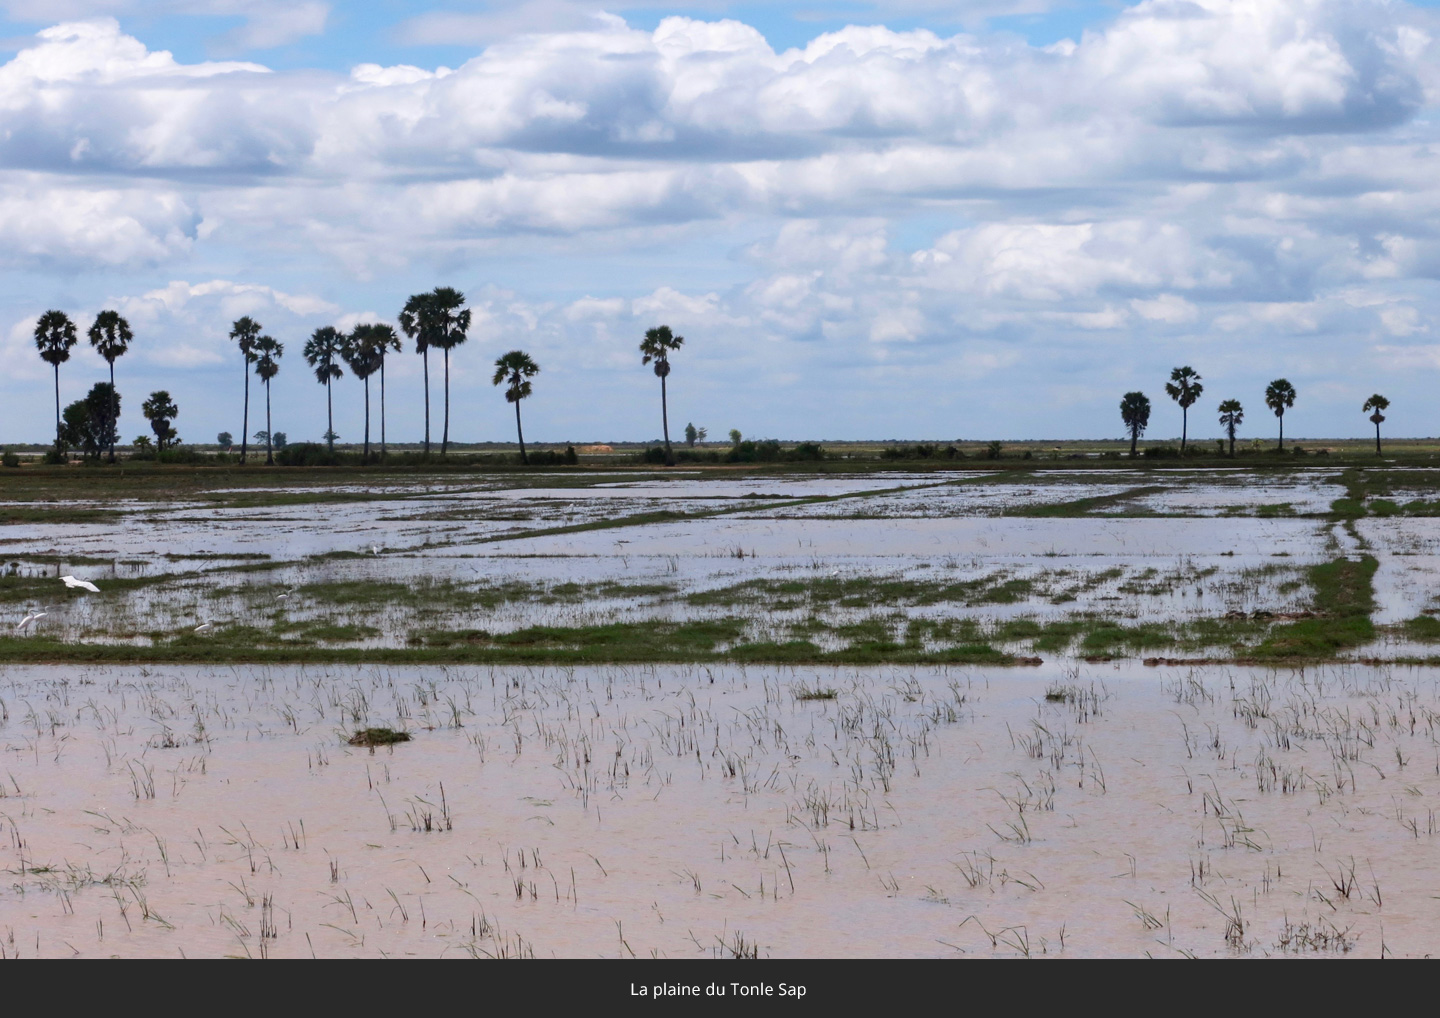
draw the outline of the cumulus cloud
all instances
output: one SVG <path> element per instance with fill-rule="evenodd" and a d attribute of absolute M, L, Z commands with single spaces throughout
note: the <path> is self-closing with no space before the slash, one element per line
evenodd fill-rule
<path fill-rule="evenodd" d="M 1440 94 L 1434 15 L 1403 4 L 1364 0 L 1146 0 L 1070 41 L 1038 48 L 970 21 L 955 35 L 933 7 L 928 30 L 850 26 L 781 52 L 742 20 L 665 17 L 652 32 L 554 0 L 409 21 L 411 41 L 479 39 L 475 56 L 452 68 L 357 61 L 348 72 L 278 71 L 240 60 L 181 62 L 102 17 L 50 27 L 0 69 L 0 233 L 11 264 L 44 273 L 99 268 L 146 277 L 128 307 L 167 339 L 174 363 L 222 364 L 229 320 L 245 312 L 283 324 L 290 342 L 318 324 L 355 325 L 363 308 L 398 304 L 415 276 L 444 272 L 473 294 L 477 346 L 530 344 L 617 386 L 633 370 L 639 331 L 664 320 L 686 335 L 717 378 L 749 386 L 810 377 L 822 360 L 831 384 L 861 368 L 943 392 L 945 377 L 990 378 L 1037 363 L 1075 392 L 1086 378 L 1133 388 L 1129 371 L 1156 370 L 1191 343 L 1209 343 L 1219 372 L 1270 369 L 1304 378 L 1285 350 L 1319 368 L 1389 346 L 1422 347 L 1436 306 L 1426 283 L 1440 276 L 1440 145 L 1426 110 Z M 326 6 L 309 2 L 242 29 L 234 44 L 254 49 L 324 27 Z M 1093 376 L 1099 352 L 1121 351 L 1124 365 Z M 537 267 L 528 279 L 510 267 L 518 250 Z M 567 369 L 547 367 L 546 384 L 564 389 Z M 548 11 L 551 31 L 519 31 Z M 120 0 L 77 13 L 124 13 Z"/>
<path fill-rule="evenodd" d="M 7 264 L 31 267 L 38 265 L 65 267 L 88 264 L 113 267 L 160 262 L 191 251 L 200 218 L 181 196 L 170 189 L 132 188 L 124 190 L 74 186 L 52 186 L 37 178 L 0 177 L 0 256 Z"/>

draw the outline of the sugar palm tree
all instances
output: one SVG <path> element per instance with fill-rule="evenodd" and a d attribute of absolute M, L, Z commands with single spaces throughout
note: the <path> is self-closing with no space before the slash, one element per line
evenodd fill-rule
<path fill-rule="evenodd" d="M 68 360 L 71 350 L 77 341 L 75 325 L 63 311 L 49 309 L 37 322 L 34 332 L 36 345 L 42 359 L 53 366 L 55 377 L 56 420 L 56 450 L 62 447 L 64 430 L 61 417 L 58 377 L 58 366 Z"/>
<path fill-rule="evenodd" d="M 1382 455 L 1380 435 L 1380 424 L 1386 419 L 1382 412 L 1389 407 L 1390 403 L 1383 395 L 1374 394 L 1363 404 L 1362 411 L 1373 411 L 1368 419 L 1376 426 L 1376 447 L 1377 455 Z"/>
<path fill-rule="evenodd" d="M 520 401 L 533 393 L 530 378 L 539 373 L 540 369 L 526 352 L 515 350 L 507 353 L 495 361 L 495 372 L 491 382 L 497 386 L 509 382 L 504 397 L 515 406 L 517 429 L 522 464 L 528 464 L 523 438 L 523 431 L 521 426 Z"/>
<path fill-rule="evenodd" d="M 346 339 L 342 349 L 342 355 L 354 375 L 364 383 L 365 402 L 364 461 L 368 463 L 370 454 L 370 412 L 368 378 L 382 365 L 383 353 L 375 333 L 376 326 L 362 325 L 356 327 Z"/>
<path fill-rule="evenodd" d="M 271 402 L 270 397 L 271 381 L 279 371 L 279 360 L 283 354 L 283 344 L 267 335 L 257 337 L 254 348 L 257 355 L 255 373 L 265 383 L 266 395 L 266 465 L 273 465 L 273 434 L 271 422 Z"/>
<path fill-rule="evenodd" d="M 670 372 L 669 353 L 680 348 L 685 340 L 682 336 L 675 336 L 667 325 L 663 325 L 647 330 L 639 348 L 642 355 L 642 365 L 649 364 L 654 360 L 654 374 L 661 379 L 662 391 L 662 422 L 665 446 L 665 465 L 673 466 L 675 462 L 668 433 L 668 412 L 666 386 L 666 380 Z"/>
<path fill-rule="evenodd" d="M 1179 404 L 1182 409 L 1182 438 L 1181 453 L 1185 451 L 1188 428 L 1188 408 L 1196 402 L 1203 391 L 1203 387 L 1200 383 L 1201 376 L 1188 366 L 1173 368 L 1170 381 L 1165 387 L 1167 394 Z"/>
<path fill-rule="evenodd" d="M 236 342 L 242 357 L 244 372 L 244 408 L 242 416 L 242 451 L 240 460 L 242 464 L 246 462 L 248 451 L 248 382 L 250 371 L 249 366 L 257 360 L 255 344 L 262 331 L 262 326 L 247 315 L 233 322 L 230 338 Z"/>
<path fill-rule="evenodd" d="M 466 300 L 462 292 L 449 287 L 438 287 L 429 295 L 434 330 L 431 343 L 444 352 L 444 421 L 442 433 L 442 455 L 446 454 L 448 447 L 449 401 L 449 353 L 451 349 L 464 343 L 468 337 L 468 332 L 471 322 L 471 311 L 463 306 Z"/>
<path fill-rule="evenodd" d="M 176 435 L 171 423 L 178 414 L 178 408 L 166 390 L 159 390 L 152 393 L 142 406 L 142 413 L 150 422 L 157 439 L 157 454 L 164 451 L 167 442 L 174 442 Z"/>
<path fill-rule="evenodd" d="M 303 355 L 307 362 L 314 370 L 318 382 L 325 385 L 327 393 L 327 428 L 326 437 L 330 453 L 333 457 L 334 430 L 333 425 L 333 405 L 331 389 L 332 381 L 343 376 L 343 372 L 338 363 L 342 359 L 345 342 L 344 336 L 332 326 L 325 326 L 315 330 L 303 349 Z"/>
<path fill-rule="evenodd" d="M 1133 391 L 1123 395 L 1120 407 L 1123 422 L 1131 437 L 1131 457 L 1135 457 L 1138 438 L 1148 426 L 1151 409 L 1151 404 L 1148 398 L 1143 392 Z"/>
<path fill-rule="evenodd" d="M 378 356 L 378 368 L 380 376 L 380 430 L 381 454 L 382 460 L 386 453 L 385 363 L 387 355 L 391 352 L 401 352 L 402 348 L 399 337 L 392 326 L 383 323 L 359 324 L 352 333 L 352 341 L 364 342 Z"/>
<path fill-rule="evenodd" d="M 1292 384 L 1282 377 L 1271 382 L 1265 392 L 1265 403 L 1275 414 L 1279 420 L 1279 449 L 1283 451 L 1283 416 L 1286 410 L 1293 406 L 1296 396 L 1296 392 Z"/>
<path fill-rule="evenodd" d="M 422 355 L 423 369 L 424 413 L 424 450 L 427 458 L 431 449 L 428 371 L 428 350 L 434 333 L 432 303 L 432 294 L 411 294 L 398 317 L 401 328 L 409 338 L 415 341 L 415 353 Z M 383 413 L 382 409 L 382 433 L 383 429 Z"/>
<path fill-rule="evenodd" d="M 1226 430 L 1229 440 L 1229 454 L 1233 458 L 1235 454 L 1234 447 L 1236 431 L 1238 427 L 1243 421 L 1243 408 L 1238 400 L 1232 399 L 1221 402 L 1219 406 L 1219 421 Z"/>
<path fill-rule="evenodd" d="M 111 393 L 116 395 L 115 403 L 112 407 L 109 430 L 111 434 L 109 457 L 110 462 L 115 462 L 114 437 L 118 422 L 118 395 L 114 387 L 114 361 L 127 352 L 129 343 L 133 340 L 133 334 L 127 321 L 114 310 L 101 310 L 88 331 L 88 338 L 92 346 L 109 364 Z"/>
<path fill-rule="evenodd" d="M 384 360 L 392 353 L 400 353 L 400 336 L 395 334 L 395 326 L 382 324 L 372 326 L 376 332 L 376 347 L 380 352 L 380 458 L 384 458 L 386 451 L 384 447 Z"/>

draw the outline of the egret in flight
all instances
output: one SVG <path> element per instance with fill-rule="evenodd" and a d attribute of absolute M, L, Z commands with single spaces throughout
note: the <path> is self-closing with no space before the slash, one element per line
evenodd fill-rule
<path fill-rule="evenodd" d="M 81 580 L 72 575 L 67 575 L 59 578 L 65 583 L 67 588 L 82 588 L 94 592 L 99 592 L 99 588 L 90 581 Z"/>

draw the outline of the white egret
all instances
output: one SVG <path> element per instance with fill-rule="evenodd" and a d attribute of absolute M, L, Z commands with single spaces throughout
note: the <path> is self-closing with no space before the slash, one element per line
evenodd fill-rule
<path fill-rule="evenodd" d="M 277 596 L 276 600 L 284 600 L 290 598 L 295 593 L 296 589 L 293 585 L 285 591 Z"/>
<path fill-rule="evenodd" d="M 65 583 L 67 588 L 82 588 L 94 592 L 99 592 L 99 588 L 91 582 L 79 579 L 72 575 L 67 575 L 59 578 Z"/>
<path fill-rule="evenodd" d="M 373 544 L 371 546 L 372 553 L 377 556 L 381 554 L 381 549 L 379 545 Z"/>
<path fill-rule="evenodd" d="M 40 612 L 28 612 L 16 628 L 16 631 L 23 631 L 39 619 L 48 614 L 42 611 Z"/>
<path fill-rule="evenodd" d="M 195 628 L 193 632 L 204 632 L 209 630 L 213 623 L 209 619 Z"/>

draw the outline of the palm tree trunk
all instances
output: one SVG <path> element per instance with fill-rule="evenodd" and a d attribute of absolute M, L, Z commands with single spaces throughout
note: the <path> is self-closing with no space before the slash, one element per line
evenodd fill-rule
<path fill-rule="evenodd" d="M 1235 455 L 1234 444 L 1234 434 L 1232 430 L 1229 436 L 1229 454 L 1232 459 Z"/>
<path fill-rule="evenodd" d="M 271 418 L 270 382 L 267 378 L 266 383 L 266 416 L 267 426 L 266 431 L 267 453 L 267 457 L 266 461 L 267 465 L 273 465 L 273 436 Z"/>
<path fill-rule="evenodd" d="M 445 347 L 443 352 L 444 358 L 444 419 L 442 435 L 442 456 L 446 454 L 448 447 L 449 399 L 448 387 L 449 383 L 448 352 L 449 348 Z"/>
<path fill-rule="evenodd" d="M 422 353 L 424 379 L 425 434 L 424 439 L 425 454 L 428 458 L 431 448 L 430 425 L 430 411 L 428 381 L 428 345 Z"/>
<path fill-rule="evenodd" d="M 1132 428 L 1132 440 L 1130 452 L 1131 459 L 1136 456 L 1136 450 L 1138 439 L 1138 432 Z"/>
<path fill-rule="evenodd" d="M 115 440 L 118 429 L 118 395 L 115 390 L 114 379 L 113 359 L 109 361 L 111 392 L 110 439 L 109 461 L 112 463 L 116 462 L 115 451 Z"/>
<path fill-rule="evenodd" d="M 1377 420 L 1376 425 L 1376 444 L 1377 456 L 1382 455 L 1380 433 L 1380 424 Z"/>
<path fill-rule="evenodd" d="M 1182 441 L 1181 452 L 1183 453 L 1186 447 L 1186 442 L 1188 426 L 1188 408 L 1182 407 Z"/>
<path fill-rule="evenodd" d="M 329 455 L 333 458 L 334 447 L 333 446 L 334 439 L 333 420 L 333 406 L 331 390 L 331 380 L 327 377 L 326 385 L 327 389 L 327 439 Z"/>
<path fill-rule="evenodd" d="M 380 361 L 381 431 L 381 456 L 382 460 L 386 457 L 387 451 L 386 447 L 385 400 L 385 359 L 383 353 Z"/>
<path fill-rule="evenodd" d="M 370 455 L 370 413 L 368 383 L 368 375 L 364 378 L 365 394 L 365 421 L 364 444 L 364 462 L 368 463 Z"/>
<path fill-rule="evenodd" d="M 58 386 L 58 362 L 54 365 L 55 383 L 56 423 L 56 446 L 58 452 L 62 445 L 62 432 L 59 389 Z"/>
<path fill-rule="evenodd" d="M 248 447 L 248 392 L 249 362 L 242 350 L 242 365 L 245 371 L 244 402 L 244 407 L 242 415 L 242 446 L 241 465 L 246 462 Z"/>
<path fill-rule="evenodd" d="M 1283 451 L 1283 413 L 1279 415 L 1279 449 Z"/>
<path fill-rule="evenodd" d="M 674 459 L 668 432 L 668 411 L 666 389 L 666 377 L 662 374 L 662 422 L 665 445 L 665 462 L 667 466 L 674 466 Z"/>
<path fill-rule="evenodd" d="M 528 460 L 526 454 L 523 438 L 523 431 L 521 427 L 520 400 L 515 400 L 515 406 L 517 422 L 517 434 L 519 442 L 522 465 L 528 465 Z"/>

